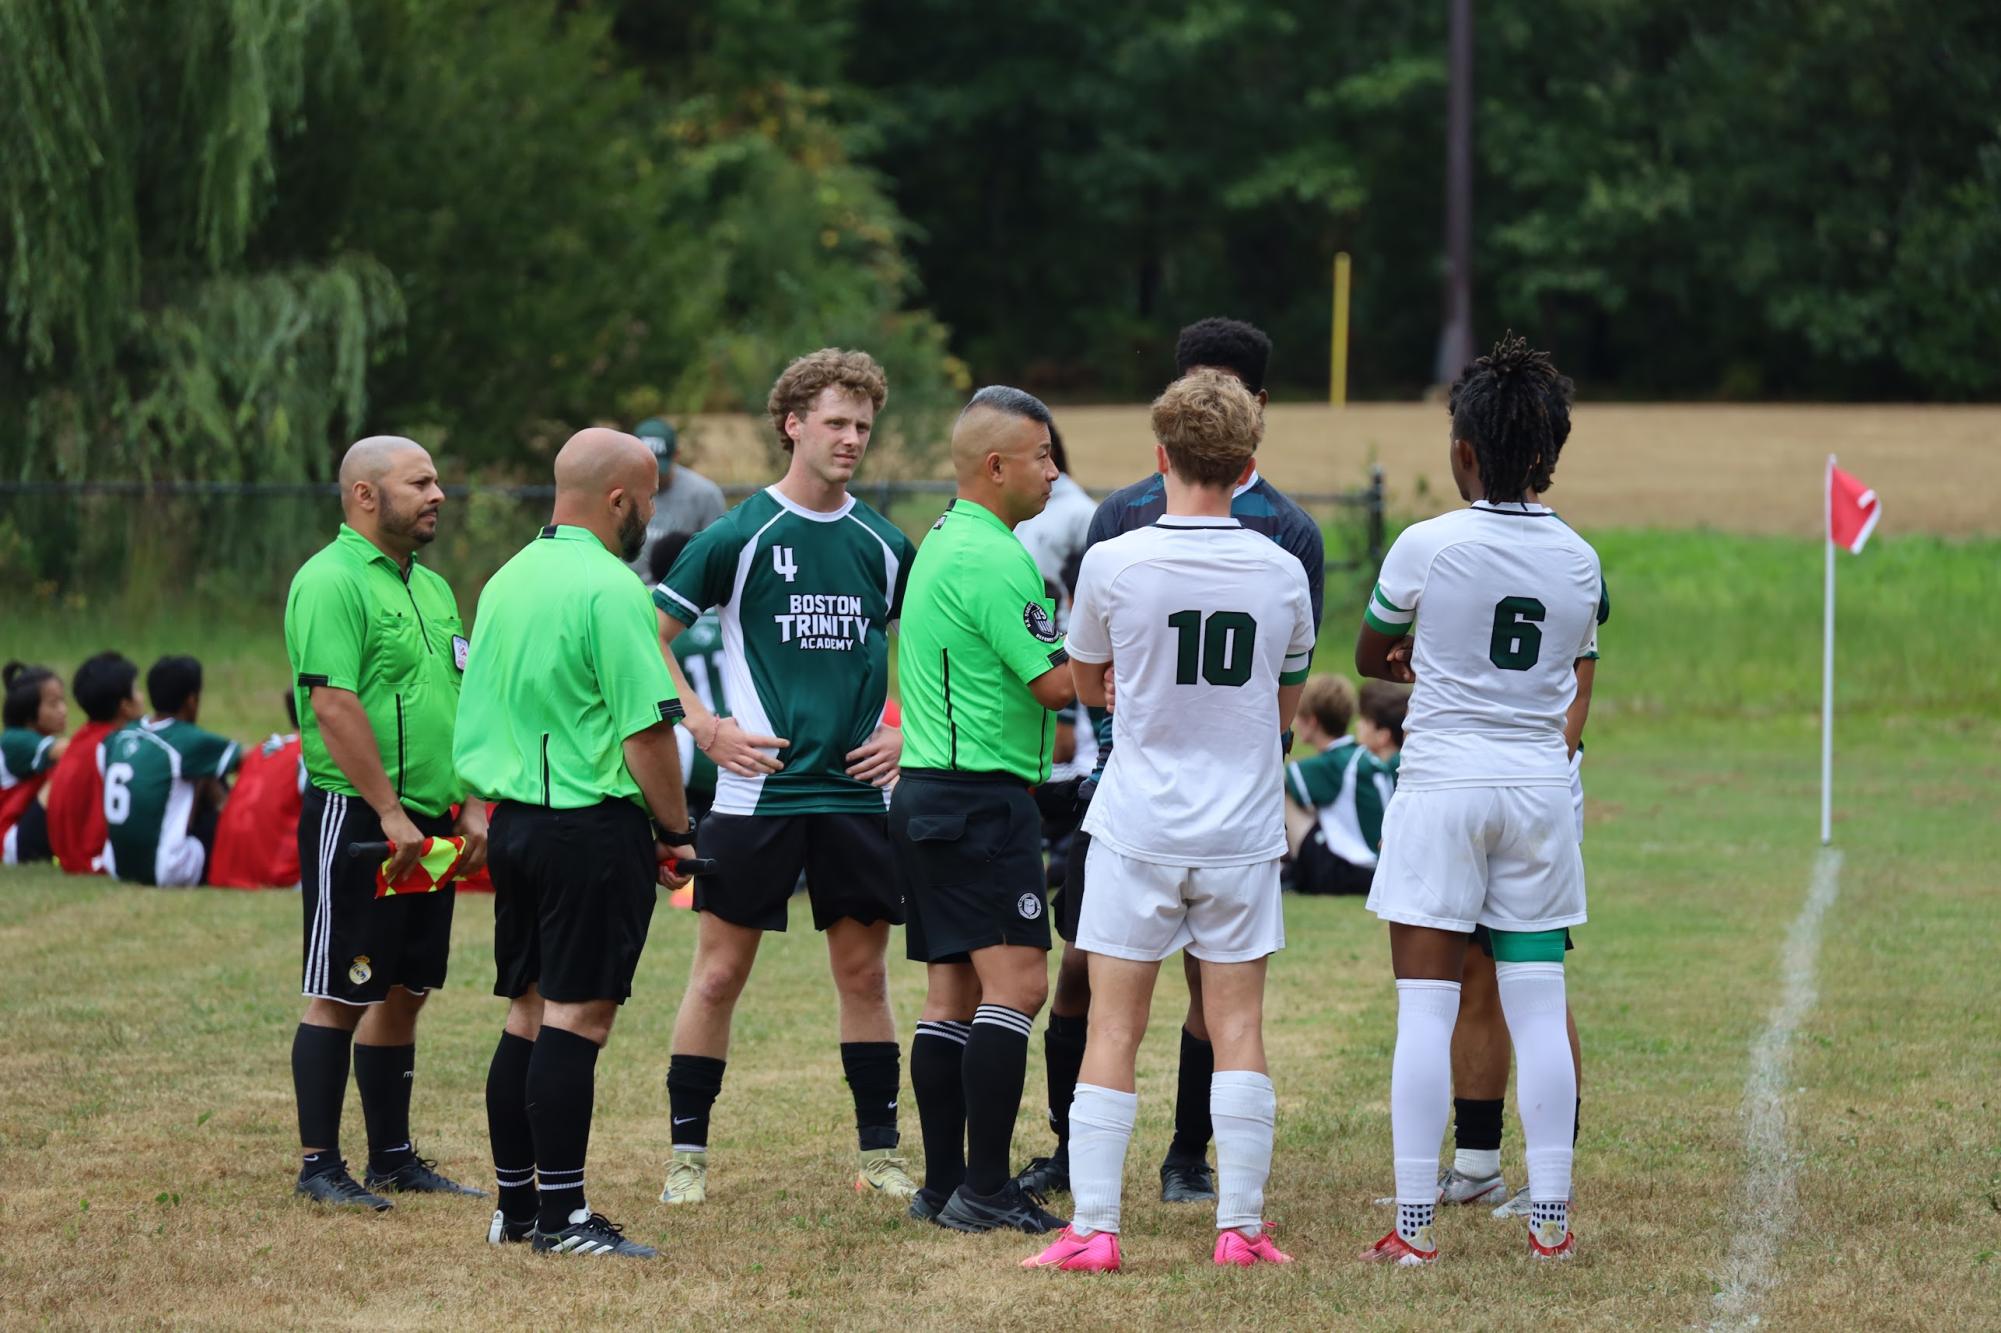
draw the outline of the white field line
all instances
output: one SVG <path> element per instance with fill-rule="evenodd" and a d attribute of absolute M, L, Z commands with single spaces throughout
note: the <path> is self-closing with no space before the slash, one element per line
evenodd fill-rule
<path fill-rule="evenodd" d="M 1816 1001 L 1815 971 L 1824 917 L 1838 895 L 1841 852 L 1823 847 L 1815 864 L 1810 890 L 1787 935 L 1782 958 L 1783 993 L 1752 1047 L 1744 1098 L 1747 1169 L 1743 1201 L 1735 1221 L 1734 1237 L 1722 1270 L 1713 1330 L 1755 1327 L 1760 1308 L 1775 1283 L 1778 1251 L 1796 1210 L 1796 1172 L 1800 1154 L 1787 1143 L 1785 1097 L 1796 1030 Z"/>

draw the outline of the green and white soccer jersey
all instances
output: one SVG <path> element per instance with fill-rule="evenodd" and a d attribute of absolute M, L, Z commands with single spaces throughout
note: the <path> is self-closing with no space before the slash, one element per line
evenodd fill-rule
<path fill-rule="evenodd" d="M 1370 628 L 1396 637 L 1414 631 L 1411 665 L 1416 677 L 1406 718 L 1399 791 L 1472 786 L 1570 786 L 1570 765 L 1562 727 L 1576 688 L 1574 663 L 1591 649 L 1603 588 L 1598 558 L 1591 546 L 1541 504 L 1476 504 L 1408 527 L 1388 552 L 1364 617 Z"/>
<path fill-rule="evenodd" d="M 1350 737 L 1341 737 L 1321 753 L 1288 765 L 1286 779 L 1289 792 L 1303 806 L 1314 811 L 1327 848 L 1352 865 L 1374 866 L 1380 845 L 1383 813 L 1396 784 L 1393 772 Z"/>
<path fill-rule="evenodd" d="M 241 752 L 234 742 L 177 719 L 147 719 L 117 731 L 103 745 L 103 798 L 108 830 L 105 858 L 107 873 L 124 881 L 182 887 L 200 882 L 205 857 L 201 845 L 188 833 L 198 779 L 226 776 L 240 764 Z"/>
<path fill-rule="evenodd" d="M 866 740 L 880 722 L 888 681 L 887 628 L 898 616 L 915 546 L 893 524 L 852 496 L 835 512 L 812 512 L 769 488 L 748 498 L 691 540 L 653 596 L 659 609 L 690 626 L 712 607 L 718 613 L 722 650 L 721 685 L 735 716 L 748 732 L 785 737 L 790 745 L 776 753 L 782 770 L 757 779 L 718 773 L 714 810 L 735 815 L 882 811 L 885 793 L 846 774 L 847 755 Z"/>
<path fill-rule="evenodd" d="M 722 633 L 719 617 L 712 611 L 706 612 L 672 641 L 671 649 L 691 689 L 714 716 L 731 716 L 722 676 Z M 684 780 L 688 792 L 712 799 L 716 789 L 718 770 L 713 760 L 696 747 L 689 729 L 677 728 Z"/>
<path fill-rule="evenodd" d="M 5 791 L 53 768 L 56 762 L 53 751 L 56 738 L 25 728 L 16 727 L 0 731 L 0 791 Z"/>

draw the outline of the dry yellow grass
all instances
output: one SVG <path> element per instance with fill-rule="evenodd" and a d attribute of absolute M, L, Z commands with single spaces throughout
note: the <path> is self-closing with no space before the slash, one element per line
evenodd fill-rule
<path fill-rule="evenodd" d="M 1179 982 L 1166 981 L 1141 1071 L 1142 1122 L 1128 1166 L 1128 1273 L 1103 1280 L 1018 1272 L 1028 1239 L 947 1235 L 848 1189 L 852 1139 L 822 947 L 809 931 L 772 939 L 744 1002 L 716 1129 L 713 1204 L 672 1214 L 655 1202 L 667 1137 L 660 1074 L 692 936 L 687 915 L 661 910 L 633 999 L 601 1064 L 589 1186 L 592 1202 L 664 1252 L 654 1264 L 552 1258 L 488 1248 L 477 1201 L 414 1201 L 385 1216 L 326 1216 L 290 1197 L 294 1130 L 286 1051 L 296 1017 L 297 898 L 286 893 L 160 892 L 67 881 L 45 871 L 0 870 L 0 1322 L 64 1327 L 439 1328 L 811 1325 L 820 1328 L 1686 1328 L 1706 1323 L 1744 1173 L 1740 1110 L 1747 1046 L 1778 990 L 1777 945 L 1802 898 L 1811 859 L 1811 733 L 1795 723 L 1666 725 L 1613 717 L 1593 738 L 1592 920 L 1573 959 L 1574 996 L 1586 1043 L 1578 1261 L 1552 1269 L 1525 1262 L 1518 1232 L 1470 1209 L 1443 1220 L 1448 1262 L 1418 1273 L 1361 1268 L 1351 1257 L 1387 1225 L 1368 1200 L 1388 1183 L 1386 1087 L 1394 1023 L 1382 932 L 1354 900 L 1289 901 L 1290 948 L 1274 963 L 1270 1034 L 1281 1134 L 1269 1209 L 1298 1263 L 1290 1269 L 1221 1273 L 1206 1264 L 1210 1219 L 1152 1201 L 1153 1167 L 1166 1136 Z M 1849 859 L 1820 967 L 1821 1003 L 1802 1030 L 1791 1129 L 1801 1156 L 1799 1217 L 1782 1250 L 1768 1328 L 1920 1328 L 2001 1326 L 1994 1071 L 2001 1066 L 2001 994 L 1991 987 L 1997 726 L 1992 722 L 1859 724 L 1843 740 L 1851 810 L 1842 835 Z M 502 1005 L 491 998 L 488 901 L 462 899 L 453 978 L 425 1020 L 414 1115 L 420 1145 L 463 1179 L 487 1178 L 481 1085 Z M 1043 1152 L 1039 1044 L 1015 1149 Z M 916 1011 L 920 969 L 897 961 L 891 975 L 905 1031 Z M 1511 1113 L 1505 1163 L 1520 1178 L 1520 1140 Z M 360 1114 L 349 1101 L 346 1150 L 360 1153 Z"/>
<path fill-rule="evenodd" d="M 1990 499 L 2001 481 L 2001 407 L 1639 405 L 1586 403 L 1581 406 L 1550 499 L 1579 527 L 1646 526 L 1814 536 L 1819 531 L 1821 470 L 1828 452 L 1880 492 L 1885 508 L 1884 532 L 1920 531 L 1950 536 L 2001 533 L 2001 511 Z M 1439 404 L 1358 404 L 1340 412 L 1322 405 L 1280 404 L 1270 408 L 1262 466 L 1285 488 L 1302 492 L 1343 490 L 1362 483 L 1372 461 L 1383 465 L 1395 510 L 1420 513 L 1452 500 L 1445 460 L 1447 417 Z M 1145 405 L 1064 407 L 1057 414 L 1078 479 L 1094 489 L 1122 485 L 1152 465 Z M 770 474 L 758 421 L 713 416 L 692 423 L 690 457 L 700 469 L 728 481 L 763 482 Z"/>

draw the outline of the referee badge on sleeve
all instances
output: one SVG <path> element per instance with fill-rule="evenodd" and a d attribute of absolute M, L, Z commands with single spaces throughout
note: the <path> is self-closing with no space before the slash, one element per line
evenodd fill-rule
<path fill-rule="evenodd" d="M 469 655 L 469 642 L 464 636 L 454 634 L 451 641 L 453 661 L 456 668 L 462 672 L 466 669 Z"/>
<path fill-rule="evenodd" d="M 1045 643 L 1055 643 L 1060 636 L 1047 610 L 1038 601 L 1030 601 L 1025 605 L 1023 616 L 1025 627 L 1038 640 Z"/>

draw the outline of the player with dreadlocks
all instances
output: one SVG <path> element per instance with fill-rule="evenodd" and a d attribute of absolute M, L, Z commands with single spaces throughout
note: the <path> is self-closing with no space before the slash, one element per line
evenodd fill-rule
<path fill-rule="evenodd" d="M 1586 920 L 1584 876 L 1571 808 L 1566 716 L 1578 686 L 1574 665 L 1593 643 L 1602 588 L 1598 558 L 1592 548 L 1542 503 L 1568 430 L 1569 383 L 1543 353 L 1511 334 L 1466 369 L 1451 389 L 1450 469 L 1466 508 L 1411 526 L 1386 556 L 1358 637 L 1355 663 L 1364 676 L 1413 682 L 1398 788 L 1385 815 L 1381 856 L 1368 906 L 1388 924 L 1399 1009 L 1391 1097 L 1397 1226 L 1362 1257 L 1408 1265 L 1433 1262 L 1439 1147 L 1449 1107 L 1451 1046 L 1466 947 L 1477 926 L 1491 941 L 1503 1014 L 1516 1052 L 1530 1191 L 1529 1251 L 1539 1258 L 1566 1258 L 1575 1247 L 1568 1226 L 1576 1079 L 1565 1027 L 1564 952 L 1568 928 Z"/>

